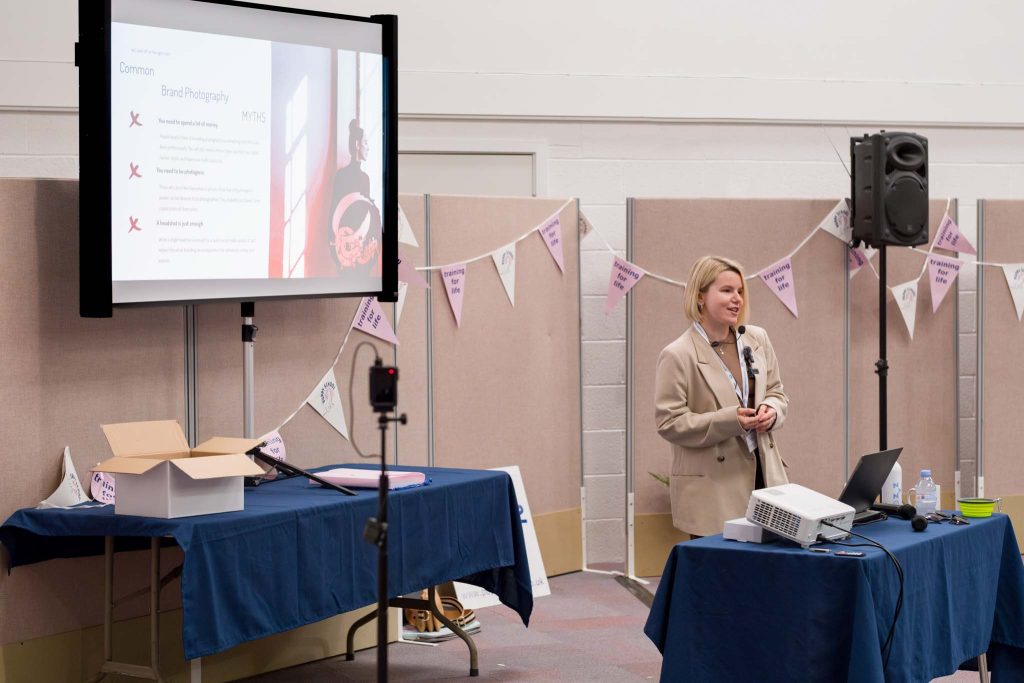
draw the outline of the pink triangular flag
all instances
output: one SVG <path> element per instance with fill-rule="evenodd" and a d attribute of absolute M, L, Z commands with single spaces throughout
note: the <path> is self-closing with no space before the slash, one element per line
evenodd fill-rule
<path fill-rule="evenodd" d="M 405 282 L 423 288 L 429 288 L 429 284 L 426 280 L 407 258 L 400 248 L 399 250 L 398 277 L 399 281 Z"/>
<path fill-rule="evenodd" d="M 915 329 L 918 286 L 918 280 L 913 280 L 894 286 L 890 288 L 894 298 L 900 310 L 911 339 L 913 339 Z"/>
<path fill-rule="evenodd" d="M 937 231 L 937 236 L 933 245 L 933 249 L 938 248 L 963 253 L 976 254 L 976 250 L 961 232 L 956 223 L 947 213 L 943 217 Z"/>
<path fill-rule="evenodd" d="M 398 341 L 396 336 L 379 303 L 375 297 L 363 297 L 353 321 L 353 327 L 372 336 L 397 345 Z"/>
<path fill-rule="evenodd" d="M 617 304 L 637 283 L 646 273 L 636 265 L 616 256 L 612 264 L 604 312 L 606 316 Z"/>
<path fill-rule="evenodd" d="M 798 313 L 795 290 L 795 283 L 791 260 L 788 256 L 758 273 L 761 279 L 778 298 L 782 301 L 795 317 L 798 317 Z"/>
<path fill-rule="evenodd" d="M 564 272 L 563 252 L 559 217 L 555 216 L 543 224 L 539 229 L 539 231 L 546 245 L 561 271 Z"/>
<path fill-rule="evenodd" d="M 958 259 L 938 256 L 931 253 L 928 258 L 928 264 L 933 313 L 936 311 L 959 273 L 961 263 Z"/>
<path fill-rule="evenodd" d="M 1011 295 L 1019 321 L 1021 320 L 1024 313 L 1024 263 L 1011 264 L 1003 265 L 1003 270 Z"/>
<path fill-rule="evenodd" d="M 466 264 L 459 264 L 443 268 L 441 272 L 450 304 L 458 326 L 461 326 L 461 314 L 467 269 Z"/>
<path fill-rule="evenodd" d="M 848 251 L 848 267 L 849 277 L 851 278 L 859 272 L 861 268 L 868 263 L 867 257 L 860 248 L 850 248 Z"/>

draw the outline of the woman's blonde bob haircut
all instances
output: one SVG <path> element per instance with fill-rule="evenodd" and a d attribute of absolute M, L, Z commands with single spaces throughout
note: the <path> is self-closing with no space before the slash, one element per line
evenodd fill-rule
<path fill-rule="evenodd" d="M 694 322 L 701 322 L 701 312 L 698 307 L 699 295 L 707 292 L 711 285 L 722 272 L 730 271 L 736 273 L 743 283 L 742 300 L 738 318 L 739 324 L 744 324 L 748 321 L 749 309 L 748 298 L 746 294 L 746 282 L 742 266 L 737 261 L 717 256 L 709 255 L 701 258 L 695 263 L 692 269 L 685 289 L 683 301 L 685 315 Z"/>

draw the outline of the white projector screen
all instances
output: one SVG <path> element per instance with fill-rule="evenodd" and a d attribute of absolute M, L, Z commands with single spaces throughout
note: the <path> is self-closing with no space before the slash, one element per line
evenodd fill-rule
<path fill-rule="evenodd" d="M 109 263 L 111 304 L 126 304 L 382 293 L 386 277 L 385 218 L 388 198 L 385 173 L 388 162 L 384 28 L 381 21 L 197 0 L 109 0 L 109 121 Z M 82 178 L 91 173 L 83 145 Z M 82 65 L 82 89 L 89 79 Z"/>

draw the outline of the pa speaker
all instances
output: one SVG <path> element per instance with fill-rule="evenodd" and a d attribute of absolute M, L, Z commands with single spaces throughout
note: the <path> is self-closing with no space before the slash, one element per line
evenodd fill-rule
<path fill-rule="evenodd" d="M 925 137 L 913 133 L 884 132 L 851 139 L 851 186 L 853 239 L 875 247 L 886 245 L 907 246 L 921 245 L 928 242 L 928 143 Z"/>

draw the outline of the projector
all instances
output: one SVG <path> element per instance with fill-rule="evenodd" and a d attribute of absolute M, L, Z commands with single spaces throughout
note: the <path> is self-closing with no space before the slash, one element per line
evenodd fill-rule
<path fill-rule="evenodd" d="M 855 511 L 853 507 L 797 484 L 785 484 L 753 491 L 748 504 L 746 519 L 776 534 L 806 547 L 817 542 L 820 534 L 827 541 L 846 539 L 852 526 Z"/>

